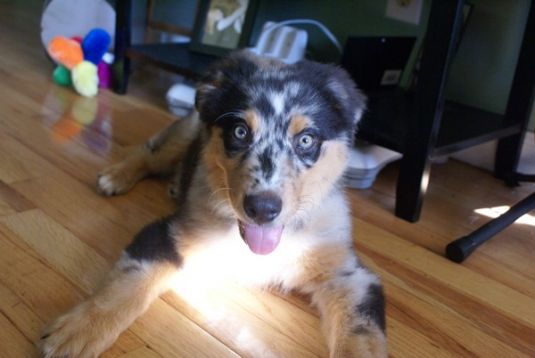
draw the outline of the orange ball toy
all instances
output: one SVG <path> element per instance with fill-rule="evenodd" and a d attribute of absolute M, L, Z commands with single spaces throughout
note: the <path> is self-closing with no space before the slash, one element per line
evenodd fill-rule
<path fill-rule="evenodd" d="M 73 40 L 66 38 L 62 36 L 56 36 L 50 43 L 48 47 L 48 52 L 53 59 L 68 68 L 72 70 L 75 66 L 83 61 L 84 57 L 82 49 L 79 43 Z"/>

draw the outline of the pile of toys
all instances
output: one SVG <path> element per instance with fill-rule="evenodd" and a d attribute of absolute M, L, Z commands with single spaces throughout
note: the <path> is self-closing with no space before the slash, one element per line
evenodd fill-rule
<path fill-rule="evenodd" d="M 50 57 L 58 64 L 53 73 L 53 79 L 56 84 L 63 86 L 73 86 L 76 91 L 81 95 L 87 97 L 92 97 L 96 95 L 99 87 L 106 88 L 111 85 L 111 72 L 110 65 L 102 59 L 109 49 L 111 41 L 110 35 L 103 29 L 96 28 L 90 31 L 83 39 L 79 37 L 68 38 L 61 36 L 57 36 L 50 41 L 47 49 Z"/>

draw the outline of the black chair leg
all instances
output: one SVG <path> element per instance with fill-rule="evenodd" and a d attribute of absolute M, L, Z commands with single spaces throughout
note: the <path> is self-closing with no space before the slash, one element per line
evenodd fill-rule
<path fill-rule="evenodd" d="M 117 0 L 116 5 L 116 13 L 115 48 L 115 59 L 112 67 L 113 73 L 113 88 L 116 93 L 121 94 L 126 94 L 130 72 L 130 59 L 128 58 L 126 53 L 131 43 L 131 24 L 132 4 L 132 0 Z"/>
<path fill-rule="evenodd" d="M 484 243 L 489 240 L 495 235 L 506 228 L 521 216 L 527 213 L 535 208 L 535 192 L 512 207 L 505 213 L 489 222 L 470 234 L 454 241 L 447 245 L 446 250 L 446 256 L 451 260 L 458 263 L 463 261 L 477 248 Z"/>

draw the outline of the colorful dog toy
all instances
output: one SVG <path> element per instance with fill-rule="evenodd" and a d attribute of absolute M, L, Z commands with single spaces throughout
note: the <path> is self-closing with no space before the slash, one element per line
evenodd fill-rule
<path fill-rule="evenodd" d="M 90 31 L 83 40 L 75 37 L 70 39 L 60 36 L 53 38 L 48 47 L 48 54 L 58 63 L 58 67 L 54 70 L 53 77 L 54 82 L 63 86 L 69 86 L 72 84 L 76 91 L 83 96 L 92 97 L 97 94 L 100 81 L 101 87 L 109 86 L 110 80 L 110 73 L 108 64 L 102 61 L 104 55 L 110 46 L 111 38 L 109 34 L 104 30 L 97 28 Z"/>

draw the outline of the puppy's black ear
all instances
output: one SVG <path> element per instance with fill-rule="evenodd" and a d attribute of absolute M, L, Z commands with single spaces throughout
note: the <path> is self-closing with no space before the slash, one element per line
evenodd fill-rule
<path fill-rule="evenodd" d="M 244 96 L 242 83 L 256 73 L 257 67 L 251 54 L 246 51 L 237 51 L 232 53 L 228 56 L 218 61 L 208 68 L 206 74 L 202 77 L 197 86 L 195 102 L 195 106 L 202 120 L 209 122 L 215 121 L 218 115 L 220 115 L 231 109 L 238 110 Z"/>
<path fill-rule="evenodd" d="M 358 89 L 355 83 L 350 76 L 344 69 L 335 66 L 329 65 L 329 76 L 326 87 L 332 94 L 338 103 L 338 105 L 342 112 L 355 128 L 362 117 L 366 109 L 367 98 L 360 89 Z"/>
<path fill-rule="evenodd" d="M 339 67 L 332 66 L 332 70 L 330 78 L 328 81 L 327 86 L 336 98 L 346 114 L 353 122 L 354 127 L 359 122 L 366 109 L 366 105 L 367 99 L 360 89 L 358 89 L 354 81 L 345 70 Z"/>
<path fill-rule="evenodd" d="M 336 131 L 345 131 L 352 137 L 351 133 L 355 130 L 356 126 L 366 109 L 366 97 L 358 88 L 347 72 L 343 69 L 334 65 L 317 63 L 305 60 L 294 65 L 302 78 L 306 78 L 311 83 L 312 83 L 335 112 L 335 117 L 331 119 L 331 124 Z"/>
<path fill-rule="evenodd" d="M 219 68 L 222 64 L 221 61 L 210 67 L 205 75 L 201 79 L 197 85 L 196 91 L 195 102 L 195 106 L 198 112 L 202 112 L 205 108 L 209 102 L 216 102 L 218 92 L 223 84 L 223 80 L 224 76 L 223 71 Z"/>

